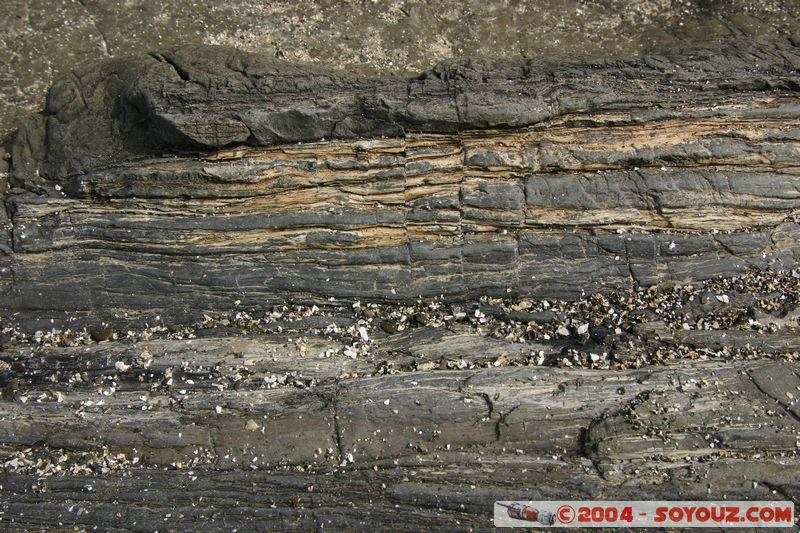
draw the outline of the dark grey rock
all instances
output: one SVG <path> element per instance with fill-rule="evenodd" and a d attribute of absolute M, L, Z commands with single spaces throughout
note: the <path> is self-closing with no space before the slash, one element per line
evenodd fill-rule
<path fill-rule="evenodd" d="M 32 118 L 20 132 L 13 148 L 12 190 L 7 197 L 9 227 L 6 265 L 0 274 L 0 307 L 28 326 L 85 324 L 88 318 L 120 324 L 159 314 L 169 322 L 195 321 L 205 312 L 237 309 L 259 311 L 284 301 L 323 302 L 331 297 L 399 302 L 441 296 L 447 301 L 506 295 L 574 299 L 588 293 L 738 275 L 751 268 L 789 269 L 797 265 L 800 199 L 790 165 L 798 156 L 792 124 L 798 117 L 795 74 L 800 64 L 800 52 L 788 39 L 730 41 L 714 49 L 688 49 L 643 59 L 594 61 L 454 59 L 406 81 L 379 79 L 287 63 L 222 47 L 181 47 L 80 68 L 52 86 L 44 112 Z"/>

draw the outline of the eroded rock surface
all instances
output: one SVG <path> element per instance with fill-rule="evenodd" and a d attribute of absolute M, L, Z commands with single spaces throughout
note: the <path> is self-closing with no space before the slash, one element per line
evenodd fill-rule
<path fill-rule="evenodd" d="M 160 316 L 179 322 L 196 319 L 203 310 L 261 309 L 286 300 L 323 302 L 330 297 L 398 301 L 442 295 L 448 301 L 491 295 L 577 298 L 581 293 L 736 275 L 751 267 L 782 269 L 794 267 L 798 248 L 798 48 L 789 39 L 730 43 L 716 50 L 691 49 L 633 60 L 588 62 L 452 60 L 405 82 L 375 79 L 295 65 L 219 47 L 186 47 L 115 60 L 75 71 L 51 88 L 45 111 L 23 127 L 13 150 L 13 190 L 6 200 L 12 226 L 3 276 L 2 306 L 24 320 L 85 322 L 85 314 L 109 321 Z"/>
<path fill-rule="evenodd" d="M 178 48 L 82 68 L 52 87 L 46 110 L 24 126 L 14 147 L 0 281 L 3 328 L 0 340 L 0 529 L 16 531 L 58 527 L 140 529 L 492 530 L 491 505 L 497 499 L 800 499 L 798 451 L 800 447 L 800 332 L 798 82 L 800 51 L 791 40 L 735 42 L 715 50 L 686 50 L 628 61 L 580 62 L 453 60 L 405 82 L 373 79 L 268 60 L 226 48 Z"/>

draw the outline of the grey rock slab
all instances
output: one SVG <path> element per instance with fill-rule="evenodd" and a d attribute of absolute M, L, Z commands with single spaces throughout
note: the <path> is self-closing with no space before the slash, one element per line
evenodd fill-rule
<path fill-rule="evenodd" d="M 257 313 L 284 302 L 318 303 L 334 298 L 396 303 L 436 297 L 451 302 L 502 296 L 578 299 L 586 294 L 738 276 L 753 268 L 787 271 L 797 266 L 798 218 L 797 85 L 793 77 L 800 60 L 794 40 L 778 38 L 728 40 L 711 48 L 684 48 L 654 56 L 623 59 L 452 59 L 405 81 L 292 63 L 224 47 L 186 45 L 80 67 L 53 85 L 45 109 L 20 130 L 12 149 L 11 188 L 5 193 L 8 228 L 0 278 L 0 307 L 26 330 L 94 326 L 88 322 L 143 323 L 158 315 L 174 325 L 195 322 L 205 313 L 237 309 Z"/>

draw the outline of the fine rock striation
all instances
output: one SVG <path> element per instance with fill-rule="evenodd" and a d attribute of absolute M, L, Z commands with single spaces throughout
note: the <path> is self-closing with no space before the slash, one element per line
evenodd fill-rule
<path fill-rule="evenodd" d="M 372 79 L 278 62 L 224 48 L 180 48 L 78 68 L 51 89 L 45 111 L 23 126 L 14 146 L 0 249 L 0 531 L 110 528 L 114 530 L 256 530 L 493 531 L 492 502 L 511 499 L 704 499 L 800 501 L 800 268 L 799 48 L 790 40 L 735 41 L 713 50 L 686 50 L 628 61 L 451 60 L 409 81 Z"/>
<path fill-rule="evenodd" d="M 183 47 L 78 68 L 51 88 L 44 111 L 24 125 L 13 148 L 11 191 L 6 199 L 10 229 L 0 284 L 0 306 L 29 327 L 95 321 L 195 320 L 206 310 L 261 309 L 286 301 L 325 302 L 331 297 L 395 302 L 440 296 L 452 302 L 485 295 L 575 298 L 587 293 L 667 282 L 684 283 L 741 273 L 751 267 L 786 269 L 797 263 L 799 229 L 798 146 L 800 49 L 789 39 L 730 43 L 713 50 L 692 49 L 627 61 L 517 60 L 463 59 L 448 61 L 408 81 L 373 79 L 285 63 L 221 47 Z"/>

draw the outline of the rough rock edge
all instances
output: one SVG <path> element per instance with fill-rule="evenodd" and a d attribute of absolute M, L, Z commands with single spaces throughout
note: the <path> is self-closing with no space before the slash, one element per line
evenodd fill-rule
<path fill-rule="evenodd" d="M 48 93 L 45 111 L 23 125 L 13 146 L 13 183 L 33 185 L 47 179 L 61 182 L 72 175 L 134 158 L 242 145 L 263 146 L 285 143 L 404 135 L 405 131 L 444 133 L 495 128 L 522 128 L 577 111 L 609 109 L 638 102 L 685 103 L 688 90 L 728 93 L 800 89 L 796 75 L 800 62 L 795 39 L 730 40 L 716 49 L 683 49 L 639 59 L 583 62 L 564 60 L 532 59 L 520 61 L 470 58 L 448 60 L 405 82 L 360 77 L 343 72 L 292 64 L 226 47 L 194 45 L 85 65 L 57 81 Z"/>

